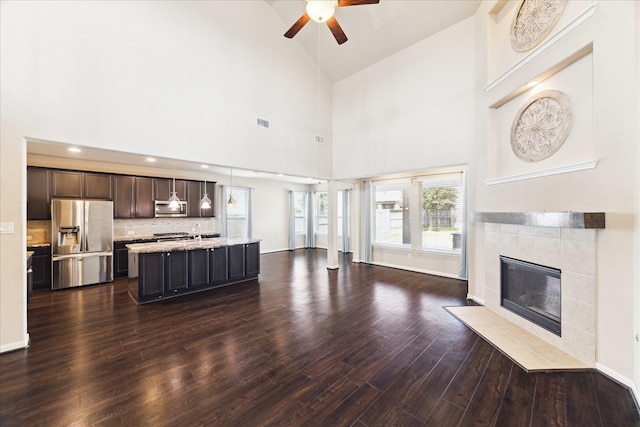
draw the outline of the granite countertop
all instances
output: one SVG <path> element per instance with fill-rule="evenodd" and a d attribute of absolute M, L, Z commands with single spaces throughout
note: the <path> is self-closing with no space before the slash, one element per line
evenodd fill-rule
<path fill-rule="evenodd" d="M 51 246 L 50 243 L 36 243 L 34 244 L 27 242 L 27 247 L 30 248 L 46 247 Z"/>
<path fill-rule="evenodd" d="M 235 238 L 206 238 L 202 239 L 173 241 L 154 242 L 125 245 L 131 253 L 150 253 L 189 250 L 204 249 L 226 246 L 232 246 L 258 242 L 261 240 L 259 239 Z"/>
<path fill-rule="evenodd" d="M 130 241 L 145 240 L 153 240 L 155 241 L 160 239 L 157 235 L 127 235 L 125 236 L 114 236 L 113 239 L 114 242 Z M 202 232 L 203 239 L 208 238 L 207 235 L 214 235 L 219 233 L 210 232 L 206 233 Z M 189 233 L 188 236 L 195 239 L 198 236 L 197 233 Z"/>

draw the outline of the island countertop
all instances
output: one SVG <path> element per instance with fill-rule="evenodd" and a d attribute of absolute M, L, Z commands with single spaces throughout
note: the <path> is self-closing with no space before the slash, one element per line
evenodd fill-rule
<path fill-rule="evenodd" d="M 130 253 L 150 253 L 192 250 L 213 248 L 225 246 L 231 246 L 242 245 L 251 243 L 260 242 L 260 239 L 246 238 L 227 238 L 220 237 L 216 238 L 212 238 L 172 241 L 168 241 L 128 244 L 126 246 Z"/>

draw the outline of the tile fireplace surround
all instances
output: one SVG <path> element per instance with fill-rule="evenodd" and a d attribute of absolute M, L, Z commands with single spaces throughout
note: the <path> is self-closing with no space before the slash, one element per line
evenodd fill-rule
<path fill-rule="evenodd" d="M 595 367 L 595 352 L 596 256 L 597 228 L 604 228 L 604 213 L 497 213 L 472 213 L 472 221 L 485 223 L 484 230 L 485 294 L 484 304 L 487 308 L 583 362 L 591 367 Z M 561 301 L 562 333 L 560 337 L 501 307 L 500 268 L 500 255 L 546 266 L 561 269 Z"/>

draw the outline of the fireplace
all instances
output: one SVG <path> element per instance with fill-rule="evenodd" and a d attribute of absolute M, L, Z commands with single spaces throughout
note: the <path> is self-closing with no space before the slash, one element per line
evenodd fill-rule
<path fill-rule="evenodd" d="M 503 256 L 500 256 L 500 270 L 501 306 L 510 311 L 540 326 L 561 337 L 561 270 Z"/>
<path fill-rule="evenodd" d="M 484 229 L 478 231 L 483 243 L 478 249 L 484 252 L 483 274 L 475 279 L 477 288 L 482 297 L 470 293 L 469 297 L 513 323 L 590 366 L 595 367 L 596 341 L 596 300 L 597 278 L 596 271 L 597 231 L 605 227 L 605 213 L 555 212 L 474 212 L 471 217 L 472 221 L 484 223 Z M 561 270 L 561 336 L 507 309 L 502 305 L 501 286 L 501 267 L 500 256 Z"/>

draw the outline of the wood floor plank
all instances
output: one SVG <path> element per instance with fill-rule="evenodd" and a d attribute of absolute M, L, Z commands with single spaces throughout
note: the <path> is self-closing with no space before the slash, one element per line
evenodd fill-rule
<path fill-rule="evenodd" d="M 567 426 L 566 409 L 565 378 L 561 373 L 550 373 L 545 375 L 539 375 L 537 378 L 533 409 L 532 413 L 531 426 L 535 427 L 540 426 Z"/>
<path fill-rule="evenodd" d="M 494 425 L 499 413 L 508 380 L 514 365 L 514 363 L 500 352 L 494 351 L 490 360 L 482 376 L 471 400 L 459 425 L 462 426 L 481 426 Z"/>
<path fill-rule="evenodd" d="M 530 374 L 515 365 L 512 369 L 500 409 L 495 426 L 512 427 L 525 427 L 530 425 L 535 389 L 537 374 Z"/>
<path fill-rule="evenodd" d="M 484 340 L 478 340 L 472 350 L 471 350 L 445 392 L 444 399 L 460 407 L 465 408 L 467 407 L 474 393 L 480 379 L 495 349 Z"/>
<path fill-rule="evenodd" d="M 474 303 L 465 300 L 468 289 L 464 281 L 352 262 L 348 256 L 341 256 L 339 270 L 326 270 L 326 250 L 303 249 L 262 255 L 259 280 L 141 306 L 136 305 L 128 295 L 126 278 L 107 284 L 57 291 L 35 291 L 27 312 L 31 347 L 0 355 L 0 426 L 63 425 L 127 426 L 246 425 L 429 425 L 445 426 L 492 420 L 497 407 L 496 425 L 524 425 L 531 414 L 532 425 L 579 425 L 600 414 L 602 425 L 639 426 L 640 418 L 629 390 L 597 372 L 525 375 L 500 359 L 501 355 L 441 307 Z"/>

